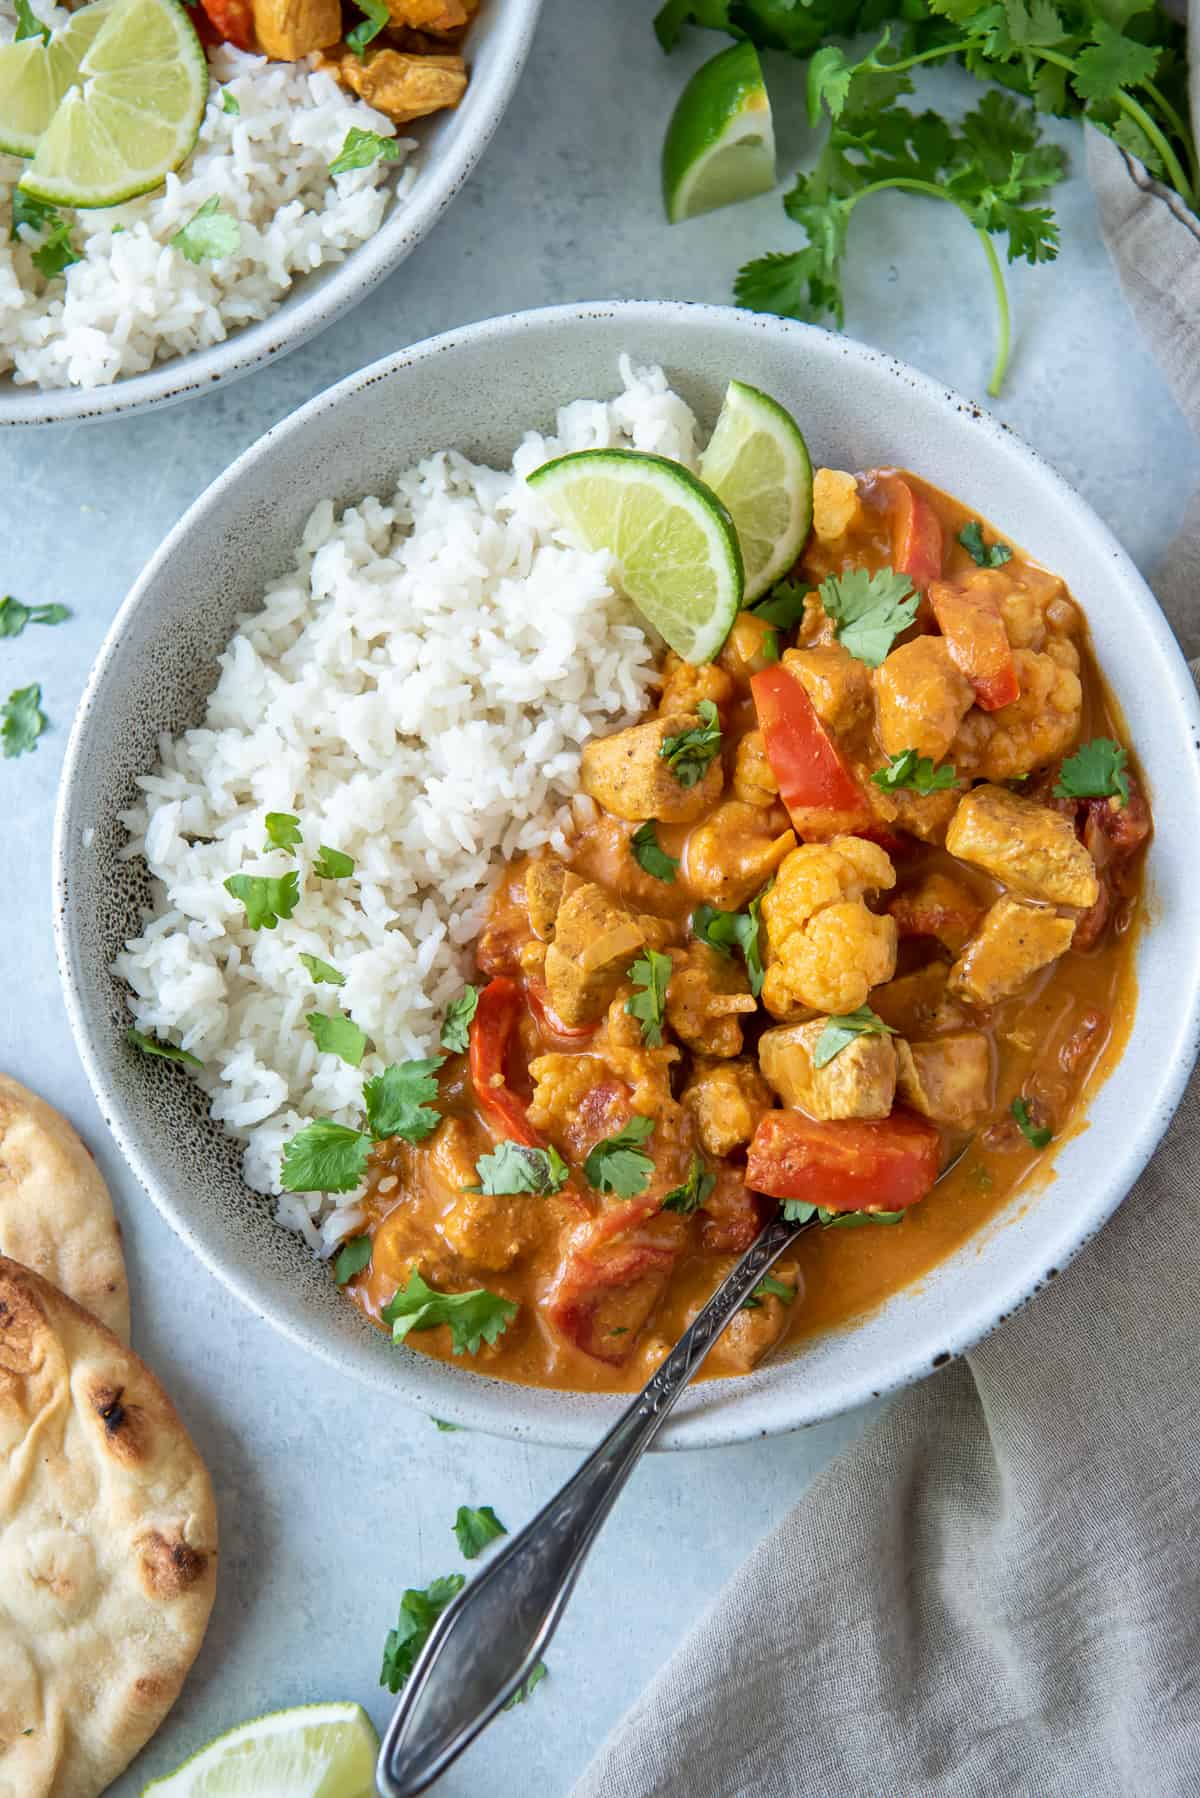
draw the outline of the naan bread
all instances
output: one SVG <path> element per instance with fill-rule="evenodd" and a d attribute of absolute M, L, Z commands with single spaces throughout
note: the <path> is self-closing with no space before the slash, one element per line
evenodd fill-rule
<path fill-rule="evenodd" d="M 109 1193 L 95 1162 L 70 1124 L 38 1097 L 7 1076 L 0 1073 L 0 1253 L 27 1265 L 92 1313 L 126 1343 L 129 1338 L 129 1297 L 123 1254 Z"/>
<path fill-rule="evenodd" d="M 28 1268 L 0 1257 L 0 1798 L 97 1798 L 156 1730 L 179 1692 L 206 1630 L 215 1590 L 217 1529 L 213 1492 L 207 1470 L 165 1393 L 143 1363 L 100 1323 Z"/>

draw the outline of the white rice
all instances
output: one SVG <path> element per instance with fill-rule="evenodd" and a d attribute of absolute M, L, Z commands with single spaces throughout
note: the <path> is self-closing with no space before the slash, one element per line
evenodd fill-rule
<path fill-rule="evenodd" d="M 560 411 L 554 437 L 527 436 L 508 471 L 489 470 L 444 450 L 403 474 L 391 501 L 369 498 L 339 515 L 327 500 L 309 518 L 293 572 L 267 592 L 261 609 L 240 619 L 201 727 L 160 743 L 160 767 L 140 781 L 144 801 L 124 815 L 130 857 L 143 856 L 159 884 L 153 913 L 116 963 L 138 1027 L 197 1054 L 214 1117 L 245 1146 L 245 1178 L 255 1189 L 278 1194 L 282 1145 L 315 1115 L 360 1125 L 362 1081 L 392 1062 L 435 1052 L 443 1013 L 471 969 L 471 949 L 502 859 L 563 838 L 571 823 L 581 744 L 634 719 L 645 706 L 655 653 L 650 638 L 608 582 L 607 558 L 569 546 L 522 477 L 560 450 L 620 445 L 659 452 L 695 466 L 695 419 L 658 369 L 636 370 L 622 357 L 623 394 L 612 402 L 578 401 Z M 291 919 L 254 933 L 222 883 L 234 871 L 280 876 L 296 866 L 303 896 Z M 359 1220 L 355 1201 L 283 1194 L 278 1216 L 325 1253 Z M 312 1010 L 347 1012 L 371 1040 L 360 1070 L 316 1049 L 304 1017 Z M 266 811 L 295 812 L 305 839 L 296 859 L 264 848 Z M 309 868 L 322 843 L 355 857 L 353 879 L 319 882 Z M 312 986 L 299 953 L 317 954 L 347 976 L 345 987 Z"/>
<path fill-rule="evenodd" d="M 394 194 L 406 195 L 417 174 L 409 159 L 416 140 L 400 139 L 402 158 L 336 176 L 328 171 L 353 126 L 395 138 L 392 122 L 304 63 L 278 63 L 225 46 L 210 52 L 210 94 L 197 145 L 182 166 L 157 191 L 117 207 L 64 212 L 80 261 L 48 281 L 31 260 L 45 236 L 23 226 L 18 241 L 11 241 L 12 191 L 27 163 L 0 155 L 0 369 L 23 385 L 97 387 L 146 370 L 157 362 L 223 341 L 231 332 L 276 310 L 296 275 L 338 261 L 376 232 Z M 213 197 L 240 224 L 240 248 L 230 256 L 192 263 L 169 241 Z M 0 37 L 11 37 L 15 14 L 6 0 L 0 6 Z M 66 21 L 67 12 L 39 3 L 38 12 L 51 26 Z M 225 112 L 221 96 L 228 91 L 241 111 Z"/>

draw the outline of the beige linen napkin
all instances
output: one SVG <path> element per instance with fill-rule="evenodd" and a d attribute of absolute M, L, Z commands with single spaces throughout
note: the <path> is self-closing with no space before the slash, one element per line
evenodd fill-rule
<path fill-rule="evenodd" d="M 1200 1076 L 1195 1075 L 1166 1141 L 1114 1220 L 1054 1284 L 967 1357 L 899 1397 L 864 1438 L 819 1477 L 798 1509 L 765 1541 L 618 1730 L 576 1789 L 575 1798 L 868 1798 L 1194 1798 L 1200 1791 Z M 1200 239 L 1197 224 L 1114 145 L 1092 133 L 1088 159 L 1110 248 L 1131 304 L 1195 426 L 1200 430 Z M 1200 649 L 1200 503 L 1196 503 L 1157 583 L 1165 609 L 1192 654 Z"/>

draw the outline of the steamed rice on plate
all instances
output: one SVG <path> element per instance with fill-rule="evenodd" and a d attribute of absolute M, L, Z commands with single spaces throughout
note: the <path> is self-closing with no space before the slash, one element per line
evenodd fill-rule
<path fill-rule="evenodd" d="M 69 11 L 34 0 L 33 24 L 22 27 L 10 0 L 0 0 L 0 63 L 9 56 L 13 101 L 5 115 L 6 72 L 0 67 L 0 143 L 20 143 L 25 155 L 0 155 L 0 370 L 23 386 L 95 388 L 220 341 L 275 311 L 297 277 L 343 259 L 371 237 L 418 177 L 408 122 L 458 104 L 466 88 L 465 39 L 478 0 L 393 0 L 385 27 L 340 0 L 211 0 L 186 12 L 204 46 L 184 27 L 200 75 L 194 122 L 181 123 L 187 152 L 144 193 L 139 168 L 131 168 L 124 203 L 100 204 L 56 170 L 47 198 L 25 192 L 21 179 L 37 181 L 34 137 L 21 137 L 22 100 L 42 71 L 11 62 L 14 50 L 27 59 L 41 55 L 37 27 L 57 33 L 92 7 Z M 161 64 L 149 66 L 146 93 L 152 97 L 162 80 Z M 130 0 L 97 0 L 98 15 Z"/>

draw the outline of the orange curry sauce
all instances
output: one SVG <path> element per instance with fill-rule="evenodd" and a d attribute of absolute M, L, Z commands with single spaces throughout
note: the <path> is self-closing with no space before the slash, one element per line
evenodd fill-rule
<path fill-rule="evenodd" d="M 765 1354 L 816 1331 L 846 1325 L 924 1275 L 986 1223 L 1054 1149 L 1036 1150 L 1010 1115 L 1018 1095 L 1057 1141 L 1078 1121 L 1085 1095 L 1119 1059 L 1135 1004 L 1133 942 L 1148 814 L 1136 780 L 1114 837 L 1108 820 L 1116 802 L 1055 806 L 1051 787 L 1062 757 L 1097 736 L 1122 740 L 1122 722 L 1093 658 L 1083 617 L 1059 582 L 1015 551 L 990 584 L 1026 594 L 1004 617 L 1012 647 L 1045 648 L 1047 630 L 1077 653 L 1083 705 L 1050 756 L 1009 770 L 996 750 L 983 776 L 970 761 L 994 726 L 1039 753 L 1044 720 L 973 707 L 941 761 L 959 763 L 957 789 L 923 798 L 884 795 L 868 778 L 887 763 L 874 698 L 859 718 L 813 702 L 877 815 L 868 830 L 893 859 L 896 887 L 866 896 L 873 913 L 894 912 L 900 928 L 894 978 L 870 990 L 869 1005 L 902 1036 L 919 1041 L 955 1029 L 983 1033 L 990 1065 L 986 1107 L 967 1123 L 940 1123 L 944 1161 L 967 1146 L 954 1168 L 896 1224 L 807 1231 L 775 1273 L 798 1293 L 790 1305 L 769 1294 L 736 1321 L 706 1366 L 712 1376 L 746 1370 Z M 416 1147 L 393 1138 L 375 1149 L 366 1204 L 373 1260 L 345 1290 L 373 1321 L 415 1265 L 431 1286 L 448 1292 L 484 1287 L 520 1305 L 507 1332 L 464 1364 L 512 1381 L 570 1389 L 629 1391 L 640 1387 L 777 1203 L 747 1191 L 745 1142 L 718 1156 L 701 1150 L 718 1183 L 702 1209 L 645 1216 L 603 1251 L 625 1261 L 593 1310 L 579 1293 L 572 1248 L 625 1201 L 590 1189 L 580 1170 L 588 1148 L 635 1113 L 654 1114 L 653 1083 L 639 1082 L 636 1020 L 623 1021 L 628 979 L 601 1012 L 602 1028 L 565 1029 L 547 1002 L 545 947 L 530 923 L 525 860 L 504 870 L 478 950 L 480 985 L 497 976 L 515 982 L 522 1004 L 502 1077 L 523 1108 L 536 1096 L 529 1065 L 550 1054 L 566 1096 L 536 1140 L 552 1141 L 572 1167 L 571 1183 L 558 1194 L 474 1194 L 476 1160 L 507 1133 L 476 1100 L 466 1055 L 449 1056 L 440 1074 L 440 1127 Z M 764 627 L 743 613 L 713 669 L 692 670 L 667 657 L 669 711 L 689 710 L 715 679 L 722 726 L 723 789 L 688 823 L 658 823 L 657 842 L 681 865 L 671 885 L 642 870 L 630 849 L 637 823 L 598 809 L 573 842 L 568 880 L 594 883 L 663 950 L 686 956 L 691 913 L 703 899 L 732 910 L 746 906 L 719 896 L 722 854 L 761 890 L 753 859 L 793 821 L 770 794 L 745 842 L 737 841 L 738 811 L 704 834 L 718 808 L 740 794 L 738 743 L 758 723 L 748 676 L 764 666 Z M 947 999 L 947 971 L 1005 886 L 944 848 L 947 823 L 964 792 L 984 778 L 1070 817 L 1100 869 L 1101 901 L 1089 912 L 1056 907 L 1076 922 L 1077 942 L 1007 996 L 987 1005 Z M 957 538 L 971 514 L 914 476 L 887 471 L 860 478 L 852 515 L 840 535 L 812 535 L 794 574 L 807 588 L 848 569 L 906 568 L 920 592 L 931 576 L 969 588 L 983 573 Z M 657 1158 L 651 1194 L 676 1186 L 697 1149 L 695 1114 L 676 1102 L 698 1067 L 713 1066 L 672 1032 L 669 1013 L 663 1046 L 674 1055 L 658 1089 L 671 1094 L 646 1150 Z M 760 1033 L 815 1010 L 769 1015 L 761 1006 L 740 1016 L 749 1081 L 766 1100 L 754 1056 Z M 772 646 L 783 651 L 835 641 L 819 604 L 810 600 L 803 619 Z M 933 874 L 948 876 L 966 913 L 929 920 L 921 899 Z M 449 1360 L 451 1332 L 443 1326 L 409 1335 L 411 1347 Z M 923 571 L 911 547 L 913 499 L 936 563 Z M 926 596 L 916 622 L 896 645 L 937 629 Z M 741 958 L 734 952 L 728 984 L 747 991 Z M 768 968 L 775 952 L 766 928 L 761 937 Z"/>

